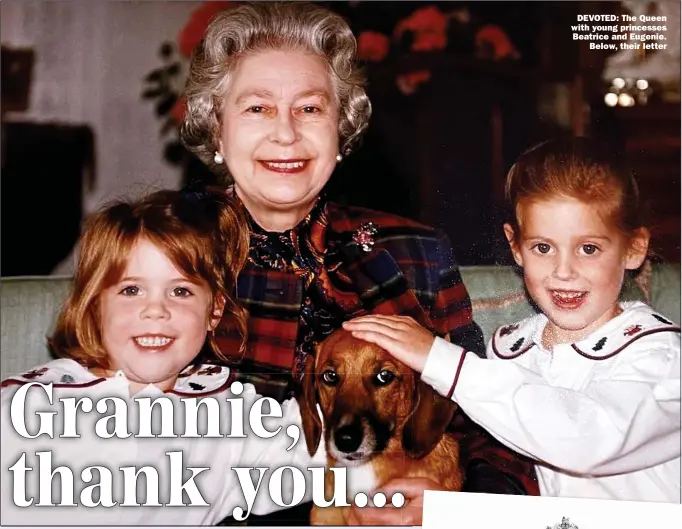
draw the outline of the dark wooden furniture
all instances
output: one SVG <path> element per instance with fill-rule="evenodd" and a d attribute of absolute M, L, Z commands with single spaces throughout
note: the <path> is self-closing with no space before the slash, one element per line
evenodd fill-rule
<path fill-rule="evenodd" d="M 58 264 L 69 255 L 79 237 L 83 210 L 82 199 L 83 193 L 94 177 L 94 136 L 91 129 L 86 126 L 10 122 L 2 124 L 2 193 L 1 197 L 2 249 L 0 272 L 1 276 L 34 275 L 49 275 Z"/>

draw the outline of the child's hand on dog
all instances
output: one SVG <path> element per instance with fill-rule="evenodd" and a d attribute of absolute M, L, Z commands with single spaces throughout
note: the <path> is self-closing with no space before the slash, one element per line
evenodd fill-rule
<path fill-rule="evenodd" d="M 416 322 L 413 318 L 405 316 L 373 315 L 365 315 L 343 323 L 344 328 L 358 338 L 375 344 L 384 349 L 390 354 L 417 372 L 421 373 L 423 369 L 435 338 L 431 333 Z"/>

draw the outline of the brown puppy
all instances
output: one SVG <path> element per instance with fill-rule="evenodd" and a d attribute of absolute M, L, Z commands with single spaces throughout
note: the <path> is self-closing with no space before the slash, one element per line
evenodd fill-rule
<path fill-rule="evenodd" d="M 376 345 L 354 338 L 349 331 L 338 329 L 318 346 L 315 359 L 308 358 L 301 396 L 299 400 L 305 437 L 309 454 L 317 452 L 323 429 L 328 467 L 347 467 L 347 501 L 352 504 L 356 493 L 363 492 L 370 496 L 373 489 L 396 477 L 424 477 L 439 483 L 443 490 L 461 491 L 463 476 L 459 463 L 459 446 L 454 437 L 445 431 L 456 409 L 456 404 L 442 397 L 420 380 L 413 371 Z M 348 507 L 321 508 L 314 506 L 310 521 L 314 525 L 347 525 Z M 325 476 L 325 497 L 328 502 L 333 494 L 333 473 L 327 469 Z M 318 403 L 322 412 L 324 428 L 317 410 Z"/>

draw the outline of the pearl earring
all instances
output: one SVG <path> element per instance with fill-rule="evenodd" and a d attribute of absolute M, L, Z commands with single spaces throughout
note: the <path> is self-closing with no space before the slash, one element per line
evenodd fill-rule
<path fill-rule="evenodd" d="M 336 160 L 337 162 L 341 162 L 343 159 L 343 157 L 340 153 L 336 155 Z"/>
<path fill-rule="evenodd" d="M 214 158 L 214 162 L 219 165 L 223 163 L 224 161 L 224 159 L 220 152 L 216 151 L 215 154 Z"/>

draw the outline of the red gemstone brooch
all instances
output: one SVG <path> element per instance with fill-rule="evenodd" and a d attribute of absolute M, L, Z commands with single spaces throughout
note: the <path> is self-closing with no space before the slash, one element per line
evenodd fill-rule
<path fill-rule="evenodd" d="M 365 252 L 371 251 L 375 242 L 374 238 L 378 231 L 376 225 L 370 221 L 364 223 L 357 229 L 353 235 L 353 241 Z"/>

